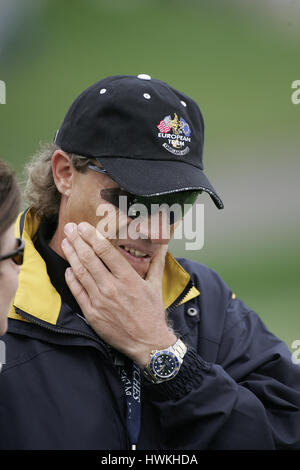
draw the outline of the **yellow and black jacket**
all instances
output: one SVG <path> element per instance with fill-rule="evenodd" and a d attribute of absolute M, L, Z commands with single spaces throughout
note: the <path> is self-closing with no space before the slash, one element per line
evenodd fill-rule
<path fill-rule="evenodd" d="M 168 253 L 163 280 L 163 299 L 174 329 L 190 347 L 177 377 L 163 384 L 151 384 L 142 380 L 142 408 L 141 425 L 137 449 L 300 449 L 300 368 L 293 363 L 287 346 L 268 331 L 256 314 L 234 295 L 217 273 L 203 265 L 183 258 L 175 259 Z M 81 315 L 64 302 L 50 281 L 45 262 L 33 244 L 39 225 L 39 220 L 28 210 L 18 217 L 17 236 L 21 235 L 26 243 L 25 256 L 19 280 L 19 287 L 10 314 L 8 333 L 2 338 L 6 345 L 6 360 L 0 377 L 0 449 L 128 449 L 127 406 L 125 391 L 120 375 L 120 364 L 127 359 L 118 354 L 96 335 Z"/>

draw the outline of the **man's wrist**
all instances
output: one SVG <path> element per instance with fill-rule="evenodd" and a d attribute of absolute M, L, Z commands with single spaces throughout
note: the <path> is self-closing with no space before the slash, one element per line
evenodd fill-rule
<path fill-rule="evenodd" d="M 148 348 L 145 351 L 141 352 L 133 358 L 134 362 L 142 369 L 143 369 L 149 364 L 151 357 L 151 355 L 152 351 L 157 350 L 161 350 L 166 349 L 175 344 L 178 338 L 176 337 L 175 333 L 170 330 L 169 329 L 168 334 L 167 334 L 158 342 L 154 342 L 152 346 Z"/>
<path fill-rule="evenodd" d="M 181 367 L 177 375 L 171 380 L 156 384 L 152 384 L 148 381 L 145 381 L 145 387 L 151 387 L 151 393 L 152 399 L 160 401 L 171 400 L 178 400 L 185 396 L 194 390 L 198 389 L 207 374 L 210 372 L 211 364 L 206 362 L 197 352 L 195 349 L 189 346 Z"/>

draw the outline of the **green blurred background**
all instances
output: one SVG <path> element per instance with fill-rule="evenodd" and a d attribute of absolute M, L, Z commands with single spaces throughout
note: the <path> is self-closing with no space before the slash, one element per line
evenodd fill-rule
<path fill-rule="evenodd" d="M 293 341 L 300 338 L 299 301 L 299 226 L 300 173 L 299 140 L 300 106 L 291 103 L 292 81 L 300 79 L 300 1 L 278 0 L 187 0 L 183 1 L 169 0 L 0 0 L 0 79 L 6 82 L 6 104 L 0 104 L 0 157 L 9 162 L 17 171 L 21 182 L 23 166 L 41 143 L 51 141 L 70 104 L 83 89 L 107 75 L 145 73 L 165 81 L 194 98 L 199 104 L 205 118 L 206 132 L 204 153 L 206 173 L 225 202 L 225 209 L 218 212 L 208 196 L 203 196 L 205 207 L 205 241 L 203 250 L 186 252 L 184 241 L 171 241 L 172 254 L 195 259 L 215 269 L 229 285 L 233 291 L 258 313 L 269 328 L 284 340 L 290 348 Z"/>

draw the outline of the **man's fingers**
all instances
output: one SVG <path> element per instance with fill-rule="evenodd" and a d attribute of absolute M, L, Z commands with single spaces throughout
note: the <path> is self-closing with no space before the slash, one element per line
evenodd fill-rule
<path fill-rule="evenodd" d="M 165 260 L 168 248 L 168 244 L 164 245 L 163 245 L 158 249 L 151 262 L 145 280 L 161 283 L 162 281 L 165 263 Z"/>
<path fill-rule="evenodd" d="M 116 278 L 128 278 L 129 271 L 133 276 L 138 275 L 120 252 L 93 226 L 85 222 L 79 224 L 78 229 L 79 233 L 86 242 L 90 244 L 96 254 L 103 262 L 111 272 Z"/>
<path fill-rule="evenodd" d="M 64 239 L 61 246 L 66 257 L 72 268 L 73 272 L 75 276 L 83 287 L 87 292 L 91 298 L 99 294 L 97 286 L 93 277 L 89 271 L 86 266 L 83 265 L 78 256 L 74 248 L 67 239 Z"/>
<path fill-rule="evenodd" d="M 76 278 L 72 270 L 72 268 L 68 268 L 65 273 L 65 278 L 67 283 L 70 290 L 80 307 L 82 311 L 86 311 L 90 308 L 92 307 L 90 299 L 87 293 L 83 287 L 80 283 Z"/>
<path fill-rule="evenodd" d="M 86 242 L 78 231 L 77 225 L 73 223 L 70 223 L 65 226 L 65 232 L 68 238 L 69 243 L 73 246 L 77 253 L 77 255 L 84 267 L 89 271 L 91 275 L 98 284 L 101 282 L 102 286 L 107 279 L 110 283 L 109 277 L 112 275 L 100 258 L 95 252 L 92 247 L 90 243 Z"/>
<path fill-rule="evenodd" d="M 68 234 L 68 237 L 74 246 L 79 256 L 83 261 L 83 263 L 91 273 L 95 280 L 103 280 L 104 273 L 102 269 L 106 269 L 107 275 L 111 274 L 118 279 L 128 279 L 128 275 L 140 277 L 130 264 L 118 250 L 93 226 L 86 222 L 81 222 L 77 228 L 76 224 L 70 224 L 74 226 L 71 234 Z M 154 282 L 161 283 L 163 275 L 166 254 L 169 246 L 165 244 L 158 249 L 151 262 L 145 280 L 150 280 Z M 91 256 L 91 263 L 87 258 L 88 251 L 85 245 L 91 247 L 95 255 L 94 260 Z M 98 273 L 93 275 L 95 259 L 99 260 L 103 266 L 96 266 Z M 66 227 L 68 229 L 68 223 Z"/>

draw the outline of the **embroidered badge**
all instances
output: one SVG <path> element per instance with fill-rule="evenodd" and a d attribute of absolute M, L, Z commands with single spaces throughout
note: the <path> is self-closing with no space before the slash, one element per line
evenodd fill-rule
<path fill-rule="evenodd" d="M 161 145 L 168 151 L 175 155 L 179 155 L 181 156 L 187 154 L 190 150 L 187 144 L 191 142 L 191 131 L 189 126 L 187 122 L 182 118 L 179 119 L 177 114 L 175 112 L 173 120 L 170 115 L 164 117 L 157 126 L 159 130 L 158 137 L 167 140 Z"/>

